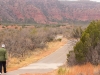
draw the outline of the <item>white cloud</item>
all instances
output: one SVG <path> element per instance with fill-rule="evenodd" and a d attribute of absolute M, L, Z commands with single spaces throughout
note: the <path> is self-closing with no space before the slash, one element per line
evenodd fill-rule
<path fill-rule="evenodd" d="M 100 0 L 90 0 L 93 1 L 100 2 Z"/>
<path fill-rule="evenodd" d="M 93 1 L 100 2 L 100 0 L 90 0 Z M 77 0 L 68 0 L 71 1 L 79 1 Z M 65 0 L 58 0 L 61 1 L 67 1 Z"/>

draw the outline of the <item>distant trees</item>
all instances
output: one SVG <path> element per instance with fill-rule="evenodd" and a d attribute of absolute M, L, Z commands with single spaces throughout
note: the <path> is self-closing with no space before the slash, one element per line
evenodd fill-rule
<path fill-rule="evenodd" d="M 100 63 L 100 21 L 92 21 L 86 29 L 82 34 L 82 35 L 79 42 L 77 42 L 74 48 L 74 51 L 69 52 L 68 56 L 67 54 L 68 58 L 67 60 L 69 65 L 81 64 L 85 64 L 85 63 L 89 62 L 96 65 Z"/>

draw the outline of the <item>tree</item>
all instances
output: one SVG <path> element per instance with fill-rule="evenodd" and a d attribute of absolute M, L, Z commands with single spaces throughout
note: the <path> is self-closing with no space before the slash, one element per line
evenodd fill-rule
<path fill-rule="evenodd" d="M 86 29 L 82 34 L 82 35 L 79 42 L 77 42 L 74 48 L 75 58 L 76 59 L 75 63 L 78 64 L 83 64 L 89 62 L 96 65 L 100 63 L 100 21 L 92 21 Z M 67 63 L 72 63 L 70 62 L 69 62 Z M 71 56 L 70 54 L 69 56 Z"/>

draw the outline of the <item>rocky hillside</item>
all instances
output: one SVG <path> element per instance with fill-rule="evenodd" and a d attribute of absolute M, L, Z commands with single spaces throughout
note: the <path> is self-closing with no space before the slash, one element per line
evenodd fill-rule
<path fill-rule="evenodd" d="M 75 21 L 88 21 L 100 19 L 100 3 L 92 2 L 87 1 L 87 2 L 80 1 L 78 2 L 60 1 L 56 0 L 0 0 L 0 21 L 3 22 L 12 22 L 21 23 L 19 22 L 26 23 L 39 23 L 46 24 L 50 23 L 48 24 L 54 23 L 52 24 L 61 23 L 66 23 L 70 21 L 70 20 Z"/>

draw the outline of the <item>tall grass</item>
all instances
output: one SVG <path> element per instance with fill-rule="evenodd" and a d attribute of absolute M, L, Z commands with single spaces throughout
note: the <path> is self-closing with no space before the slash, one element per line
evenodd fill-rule
<path fill-rule="evenodd" d="M 59 69 L 52 72 L 46 73 L 42 74 L 44 73 L 34 74 L 28 74 L 30 73 L 22 74 L 20 75 L 100 75 L 100 65 L 96 66 L 93 65 L 89 63 L 87 63 L 87 64 L 79 66 L 79 65 L 72 67 L 60 67 Z"/>
<path fill-rule="evenodd" d="M 63 68 L 64 67 L 60 68 L 59 67 L 58 74 L 59 75 L 100 75 L 100 65 L 96 66 L 93 65 L 89 63 L 87 63 L 87 64 L 79 66 L 79 65 L 73 67 L 69 67 Z"/>

